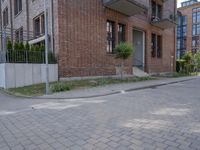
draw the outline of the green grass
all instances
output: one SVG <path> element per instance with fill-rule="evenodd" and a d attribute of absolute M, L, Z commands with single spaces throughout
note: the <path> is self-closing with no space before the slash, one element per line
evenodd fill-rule
<path fill-rule="evenodd" d="M 153 80 L 157 79 L 158 78 L 150 77 L 130 77 L 122 80 L 118 78 L 102 78 L 94 79 L 80 80 L 66 81 L 60 82 L 56 82 L 50 83 L 50 88 L 52 93 L 57 92 L 73 90 L 78 89 L 90 88 L 94 87 L 103 86 L 111 84 L 128 83 L 130 83 L 142 81 Z M 14 95 L 21 96 L 40 96 L 44 95 L 45 91 L 45 84 L 38 84 L 36 85 L 29 86 L 18 88 L 8 89 L 7 92 Z"/>

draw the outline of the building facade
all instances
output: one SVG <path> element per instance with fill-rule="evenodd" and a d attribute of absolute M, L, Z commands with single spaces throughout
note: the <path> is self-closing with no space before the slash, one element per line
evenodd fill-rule
<path fill-rule="evenodd" d="M 178 8 L 178 18 L 177 37 L 177 58 L 181 58 L 187 51 L 191 51 L 194 53 L 195 53 L 200 50 L 199 49 L 200 43 L 199 44 L 200 36 L 200 2 L 199 2 L 196 0 L 192 0 L 184 2 L 183 2 L 180 8 Z"/>
<path fill-rule="evenodd" d="M 45 30 L 44 17 L 44 0 L 1 0 L 0 2 L 1 16 L 1 50 L 5 50 L 6 48 L 6 44 L 5 40 L 8 40 L 8 38 L 13 42 L 11 43 L 18 42 L 28 42 L 32 44 L 44 43 L 44 34 Z M 53 0 L 49 0 L 48 2 L 47 0 L 48 18 L 48 28 L 49 26 L 48 32 L 50 45 L 49 43 L 49 50 L 50 48 L 53 52 L 54 34 L 54 22 L 53 18 L 55 17 L 56 13 L 53 12 L 54 3 L 56 6 L 56 1 L 54 2 Z"/>
<path fill-rule="evenodd" d="M 133 67 L 136 66 L 149 73 L 171 72 L 175 71 L 176 44 L 176 7 L 177 3 L 176 0 L 91 0 L 48 0 L 49 35 L 50 47 L 55 53 L 58 59 L 59 69 L 59 78 L 87 76 L 116 75 L 117 66 L 120 64 L 120 60 L 116 59 L 115 60 L 114 49 L 118 43 L 126 41 L 134 45 L 135 54 L 125 62 L 126 69 L 126 73 L 131 74 L 133 73 Z M 44 7 L 43 0 L 13 0 L 1 0 L 2 26 L 3 27 L 19 30 L 23 27 L 24 35 L 23 39 L 27 40 L 31 44 L 43 41 L 44 40 L 43 36 L 44 30 L 44 16 L 43 18 Z M 16 40 L 20 40 L 22 34 L 11 33 L 11 39 Z M 6 17 L 8 13 L 8 22 Z M 34 34 L 30 36 L 32 32 Z"/>

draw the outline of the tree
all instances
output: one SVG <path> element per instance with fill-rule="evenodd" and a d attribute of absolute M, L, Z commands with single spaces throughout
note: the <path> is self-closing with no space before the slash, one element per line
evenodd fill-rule
<path fill-rule="evenodd" d="M 14 50 L 19 50 L 19 44 L 20 43 L 16 42 L 14 44 Z"/>
<path fill-rule="evenodd" d="M 198 52 L 194 55 L 194 59 L 195 67 L 196 72 L 198 72 L 200 68 L 200 51 Z"/>
<path fill-rule="evenodd" d="M 24 51 L 25 47 L 23 43 L 24 42 L 20 42 L 19 44 L 19 48 L 18 49 L 22 51 Z"/>
<path fill-rule="evenodd" d="M 118 59 L 121 59 L 121 67 L 120 69 L 121 79 L 123 79 L 124 71 L 124 63 L 126 59 L 127 59 L 133 54 L 134 50 L 133 46 L 130 44 L 126 42 L 121 42 L 123 43 L 118 44 L 115 49 L 114 51 L 116 55 L 117 60 Z"/>
<path fill-rule="evenodd" d="M 30 50 L 30 46 L 28 42 L 26 42 L 25 49 L 25 50 L 29 51 Z"/>
<path fill-rule="evenodd" d="M 7 44 L 7 50 L 12 50 L 13 48 L 12 43 L 10 39 L 8 39 Z"/>
<path fill-rule="evenodd" d="M 183 55 L 182 59 L 185 60 L 184 69 L 185 73 L 189 74 L 190 73 L 194 71 L 195 65 L 194 60 L 194 56 L 191 51 L 190 52 L 186 52 L 184 56 Z"/>

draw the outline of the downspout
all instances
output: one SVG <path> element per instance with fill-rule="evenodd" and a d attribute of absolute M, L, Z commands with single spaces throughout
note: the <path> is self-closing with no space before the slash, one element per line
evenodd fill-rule
<path fill-rule="evenodd" d="M 55 55 L 55 46 L 54 33 L 54 2 L 55 1 L 51 0 L 51 46 L 53 54 Z"/>
<path fill-rule="evenodd" d="M 30 31 L 28 30 L 30 30 L 29 25 L 29 5 L 28 1 L 30 0 L 26 0 L 26 6 L 27 20 L 27 43 L 30 39 L 29 34 Z"/>
<path fill-rule="evenodd" d="M 176 27 L 174 28 L 174 49 L 175 49 L 175 51 L 174 51 L 174 59 L 173 59 L 173 72 L 176 71 L 176 41 L 177 39 L 176 39 L 176 32 L 177 30 L 176 30 Z M 174 16 L 177 17 L 177 0 L 174 0 Z M 177 20 L 174 20 L 177 21 Z M 175 18 L 176 19 L 176 18 Z"/>
<path fill-rule="evenodd" d="M 13 34 L 13 10 L 12 12 L 13 6 L 12 8 L 13 4 L 12 6 L 12 0 L 10 0 L 10 17 L 11 29 L 10 28 L 11 32 L 11 42 L 14 43 Z"/>

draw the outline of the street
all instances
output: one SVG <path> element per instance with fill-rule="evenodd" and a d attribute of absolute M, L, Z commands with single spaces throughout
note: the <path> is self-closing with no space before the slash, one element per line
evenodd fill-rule
<path fill-rule="evenodd" d="M 200 150 L 200 78 L 188 81 L 147 89 L 112 95 L 103 97 L 83 99 L 27 99 L 17 98 L 0 93 L 0 150 L 77 150 L 81 149 L 88 150 L 163 150 Z"/>

